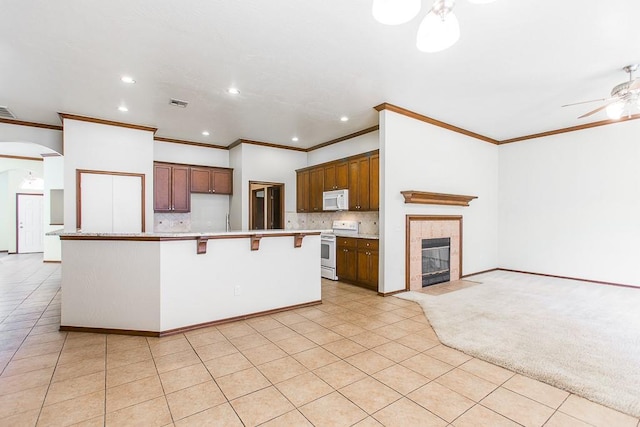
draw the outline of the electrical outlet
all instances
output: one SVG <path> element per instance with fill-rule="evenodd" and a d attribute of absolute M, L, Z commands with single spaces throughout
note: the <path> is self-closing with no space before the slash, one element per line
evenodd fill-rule
<path fill-rule="evenodd" d="M 241 293 L 241 287 L 240 285 L 236 285 L 234 288 L 234 294 L 235 296 L 239 296 Z"/>

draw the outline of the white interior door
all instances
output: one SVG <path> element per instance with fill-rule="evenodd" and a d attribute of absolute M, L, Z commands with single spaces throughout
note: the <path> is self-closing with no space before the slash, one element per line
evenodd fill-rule
<path fill-rule="evenodd" d="M 17 199 L 17 214 L 18 224 L 17 237 L 18 235 L 17 250 L 18 253 L 26 253 L 43 252 L 43 196 L 38 194 L 18 194 Z"/>

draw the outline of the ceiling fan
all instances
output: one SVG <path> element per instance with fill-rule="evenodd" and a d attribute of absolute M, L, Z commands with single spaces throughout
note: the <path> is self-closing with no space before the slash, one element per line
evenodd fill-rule
<path fill-rule="evenodd" d="M 586 101 L 563 105 L 562 107 L 577 105 L 594 102 L 605 102 L 605 104 L 578 117 L 583 118 L 588 117 L 601 111 L 606 110 L 608 117 L 612 119 L 617 120 L 625 114 L 629 116 L 635 111 L 640 111 L 640 78 L 634 78 L 633 73 L 639 68 L 639 64 L 632 64 L 622 67 L 624 71 L 629 74 L 629 80 L 615 86 L 611 91 L 609 98 Z"/>

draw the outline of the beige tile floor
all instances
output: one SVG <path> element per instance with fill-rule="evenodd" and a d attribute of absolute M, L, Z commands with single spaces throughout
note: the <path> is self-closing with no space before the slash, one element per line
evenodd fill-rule
<path fill-rule="evenodd" d="M 160 339 L 125 336 L 58 332 L 60 317 L 60 265 L 43 263 L 40 254 L 0 256 L 0 426 L 43 426 L 66 425 L 99 426 L 255 426 L 493 426 L 639 426 L 639 420 L 482 361 L 441 345 L 417 304 L 392 297 L 383 298 L 369 291 L 336 282 L 322 281 L 322 305 L 212 327 Z"/>

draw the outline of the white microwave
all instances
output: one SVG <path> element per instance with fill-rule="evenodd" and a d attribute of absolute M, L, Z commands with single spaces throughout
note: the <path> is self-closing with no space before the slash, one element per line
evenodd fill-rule
<path fill-rule="evenodd" d="M 338 190 L 328 191 L 323 192 L 323 211 L 333 211 L 348 210 L 349 204 L 348 191 L 347 189 Z"/>

